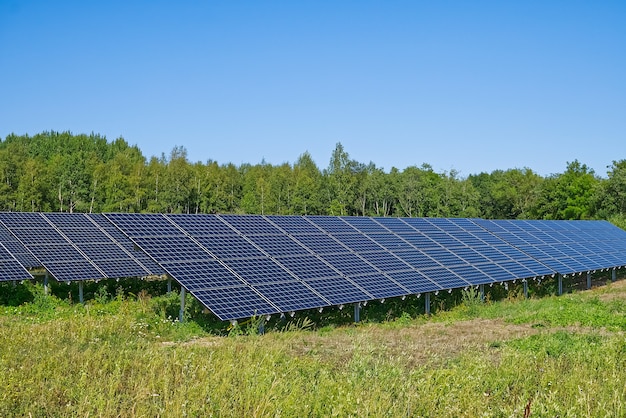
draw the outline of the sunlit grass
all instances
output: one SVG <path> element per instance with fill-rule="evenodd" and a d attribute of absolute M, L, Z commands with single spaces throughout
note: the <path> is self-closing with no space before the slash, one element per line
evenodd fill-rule
<path fill-rule="evenodd" d="M 626 287 L 620 282 L 594 291 L 528 300 L 507 300 L 477 305 L 472 298 L 450 311 L 441 311 L 432 317 L 401 315 L 384 322 L 316 329 L 303 320 L 281 332 L 271 330 L 263 335 L 243 331 L 229 337 L 212 335 L 192 320 L 182 324 L 168 316 L 168 306 L 176 303 L 176 296 L 157 298 L 117 298 L 81 305 L 36 296 L 33 302 L 18 307 L 0 306 L 0 416 L 427 416 L 523 416 L 526 408 L 535 416 L 626 416 L 626 343 L 624 322 Z"/>

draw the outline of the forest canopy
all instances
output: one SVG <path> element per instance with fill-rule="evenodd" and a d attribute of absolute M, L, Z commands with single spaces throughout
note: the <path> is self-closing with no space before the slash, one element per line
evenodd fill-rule
<path fill-rule="evenodd" d="M 11 211 L 208 213 L 230 213 L 304 215 L 343 215 L 421 217 L 477 217 L 493 219 L 608 219 L 622 227 L 626 226 L 626 160 L 613 161 L 605 177 L 597 176 L 592 169 L 577 160 L 568 162 L 563 172 L 542 177 L 529 168 L 514 168 L 460 177 L 457 172 L 435 172 L 429 164 L 385 171 L 372 162 L 364 163 L 352 159 L 340 142 L 332 151 L 327 168 L 319 168 L 306 151 L 292 164 L 221 164 L 215 161 L 191 162 L 184 147 L 177 146 L 166 156 L 146 158 L 137 146 L 130 146 L 123 137 L 110 142 L 99 134 L 75 135 L 69 132 L 44 132 L 33 136 L 12 134 L 0 141 L 0 210 Z"/>

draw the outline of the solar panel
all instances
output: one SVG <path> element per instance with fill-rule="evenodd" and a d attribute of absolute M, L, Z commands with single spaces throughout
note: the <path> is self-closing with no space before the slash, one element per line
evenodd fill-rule
<path fill-rule="evenodd" d="M 21 265 L 27 268 L 32 268 L 41 267 L 41 263 L 28 251 L 26 247 L 5 228 L 4 225 L 0 224 L 0 241 L 10 253 L 14 257 L 18 260 Z"/>
<path fill-rule="evenodd" d="M 382 299 L 394 297 L 401 295 L 405 295 L 410 293 L 394 281 L 380 274 L 354 274 L 349 276 L 353 282 L 373 296 L 377 299 Z"/>
<path fill-rule="evenodd" d="M 603 264 L 603 260 L 610 260 L 606 256 L 613 251 L 596 245 L 600 242 L 604 243 L 611 234 L 619 229 L 604 221 L 547 221 L 543 220 L 523 221 L 497 221 L 475 220 L 477 224 L 515 246 L 529 256 L 555 271 L 562 274 L 569 274 L 601 268 L 617 267 L 617 265 L 609 265 Z M 580 246 L 583 241 L 587 247 L 595 248 L 590 252 Z M 590 259 L 586 254 L 593 254 L 604 259 Z"/>
<path fill-rule="evenodd" d="M 237 235 L 233 236 L 218 236 L 212 237 L 202 236 L 196 238 L 197 242 L 217 257 L 222 259 L 245 258 L 256 258 L 263 257 L 266 255 L 252 243 L 242 236 Z"/>
<path fill-rule="evenodd" d="M 217 260 L 201 260 L 203 261 L 181 262 L 174 262 L 164 263 L 163 266 L 171 276 L 176 278 L 177 281 L 187 289 L 192 292 L 199 289 L 218 289 L 245 286 L 245 282 L 228 269 Z"/>
<path fill-rule="evenodd" d="M 553 267 L 586 268 L 600 265 L 612 257 L 618 258 L 618 251 L 603 250 L 602 258 L 589 249 L 585 255 L 577 245 L 591 233 L 575 224 L 553 226 L 542 222 L 521 224 L 513 222 L 502 223 L 468 219 L 383 218 L 309 216 L 213 215 L 125 215 L 119 217 L 108 215 L 109 219 L 154 259 L 163 264 L 167 271 L 221 319 L 235 319 L 253 315 L 292 311 L 421 293 L 554 274 Z M 602 249 L 603 240 L 597 240 L 591 245 Z M 536 256 L 548 258 L 556 264 L 545 263 Z M 560 244 L 549 243 L 551 238 L 558 240 Z M 616 246 L 622 242 L 616 238 Z"/>
<path fill-rule="evenodd" d="M 310 287 L 303 283 L 298 281 L 291 281 L 280 283 L 267 283 L 254 286 L 256 290 L 266 297 L 271 302 L 280 309 L 281 312 L 288 312 L 323 307 L 331 304 L 312 291 Z"/>
<path fill-rule="evenodd" d="M 308 280 L 307 284 L 319 294 L 321 295 L 333 305 L 339 305 L 371 300 L 374 296 L 365 292 L 354 284 L 353 282 L 342 277 L 331 277 L 320 279 Z"/>
<path fill-rule="evenodd" d="M 307 256 L 287 257 L 280 257 L 275 260 L 286 268 L 297 277 L 305 281 L 322 278 L 335 277 L 339 275 L 337 271 L 333 269 L 315 255 L 308 255 Z"/>
<path fill-rule="evenodd" d="M 351 250 L 357 253 L 362 253 L 366 252 L 379 251 L 382 249 L 378 244 L 362 234 L 348 233 L 343 234 L 338 234 L 333 236 L 335 240 L 339 241 L 342 244 Z"/>
<path fill-rule="evenodd" d="M 236 231 L 219 217 L 215 215 L 201 214 L 170 214 L 166 216 L 169 219 L 192 236 L 196 237 L 201 236 L 228 235 L 236 235 L 238 231 Z"/>
<path fill-rule="evenodd" d="M 19 281 L 34 278 L 5 247 L 0 242 L 0 281 Z"/>
<path fill-rule="evenodd" d="M 303 217 L 299 216 L 280 216 L 275 215 L 271 216 L 266 216 L 268 220 L 289 234 L 320 234 L 322 231 L 316 226 Z"/>
<path fill-rule="evenodd" d="M 222 220 L 233 227 L 241 233 L 246 235 L 255 234 L 282 234 L 282 231 L 275 226 L 261 215 L 219 215 Z"/>
<path fill-rule="evenodd" d="M 360 232 L 366 234 L 388 234 L 390 231 L 387 229 L 380 223 L 371 218 L 365 217 L 341 217 L 341 219 L 347 223 Z"/>
<path fill-rule="evenodd" d="M 273 257 L 276 257 L 290 255 L 305 255 L 310 254 L 310 251 L 293 239 L 286 235 L 252 235 L 248 237 L 255 245 L 268 254 Z"/>
<path fill-rule="evenodd" d="M 438 285 L 427 277 L 427 276 L 415 270 L 406 270 L 402 271 L 395 271 L 386 273 L 387 275 L 412 293 L 417 294 L 440 290 L 443 288 Z"/>
<path fill-rule="evenodd" d="M 193 296 L 201 303 L 212 311 L 216 316 L 222 320 L 227 320 L 280 313 L 280 309 L 273 305 L 253 289 L 247 286 L 240 286 L 223 289 L 216 289 L 196 290 L 192 291 Z"/>
<path fill-rule="evenodd" d="M 263 284 L 279 282 L 293 281 L 294 277 L 292 275 L 273 260 L 268 258 L 258 258 L 254 259 L 240 259 L 235 262 L 229 262 L 228 265 L 232 270 L 251 284 Z"/>
<path fill-rule="evenodd" d="M 292 237 L 308 248 L 314 253 L 319 254 L 333 254 L 350 252 L 347 248 L 328 235 L 322 234 L 299 234 Z"/>
<path fill-rule="evenodd" d="M 326 216 L 307 216 L 306 218 L 312 223 L 317 226 L 321 229 L 328 233 L 336 234 L 347 233 L 354 233 L 358 231 L 342 219 L 338 217 Z"/>
<path fill-rule="evenodd" d="M 114 227 L 101 215 L 75 214 L 61 213 L 46 213 L 41 215 L 75 248 L 81 253 L 77 259 L 87 258 L 106 278 L 139 277 L 144 277 L 155 273 L 146 269 L 139 260 L 135 258 L 131 252 L 117 241 L 107 231 Z M 128 238 L 124 237 L 124 241 L 129 242 Z M 158 269 L 159 274 L 162 269 Z"/>

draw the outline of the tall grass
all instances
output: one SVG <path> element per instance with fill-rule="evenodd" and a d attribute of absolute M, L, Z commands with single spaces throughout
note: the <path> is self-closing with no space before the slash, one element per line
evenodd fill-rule
<path fill-rule="evenodd" d="M 211 335 L 193 321 L 182 324 L 168 317 L 168 306 L 177 299 L 111 297 L 106 301 L 77 305 L 50 298 L 37 298 L 25 305 L 0 307 L 0 416 L 253 416 L 443 416 L 523 416 L 526 409 L 534 416 L 626 416 L 626 344 L 624 323 L 626 287 L 612 285 L 599 291 L 579 293 L 558 298 L 478 304 L 475 296 L 467 295 L 467 306 L 434 315 L 431 319 L 399 316 L 400 326 L 373 323 L 312 331 L 307 320 L 261 336 L 243 331 L 229 337 Z M 495 328 L 517 327 L 523 334 L 501 333 L 491 339 L 488 333 L 469 346 L 455 332 L 461 328 L 469 331 L 487 326 Z"/>

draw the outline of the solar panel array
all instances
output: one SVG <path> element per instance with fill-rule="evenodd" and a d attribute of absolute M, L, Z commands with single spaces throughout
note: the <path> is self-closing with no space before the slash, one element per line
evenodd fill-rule
<path fill-rule="evenodd" d="M 125 233 L 172 276 L 221 319 L 234 319 L 256 315 L 279 313 L 443 290 L 553 274 L 554 271 L 467 219 L 418 219 L 310 216 L 113 214 L 106 214 L 107 218 Z"/>
<path fill-rule="evenodd" d="M 43 267 L 58 280 L 64 281 L 168 274 L 221 319 L 228 320 L 338 305 L 523 279 L 617 267 L 626 265 L 626 232 L 604 221 L 492 221 L 477 219 L 301 216 L 130 214 L 0 213 L 0 274 L 2 278 L 31 276 L 23 267 Z"/>
<path fill-rule="evenodd" d="M 99 227 L 97 221 L 99 215 L 56 213 L 0 213 L 0 221 L 6 230 L 32 257 L 27 267 L 44 267 L 56 280 L 65 281 L 128 277 L 141 277 L 153 274 L 103 228 Z M 132 247 L 132 242 L 117 230 L 118 238 Z M 145 254 L 144 258 L 155 265 Z"/>
<path fill-rule="evenodd" d="M 534 220 L 475 220 L 476 223 L 497 236 L 515 245 L 518 249 L 563 275 L 623 266 L 626 265 L 626 232 L 605 221 L 556 221 Z"/>

